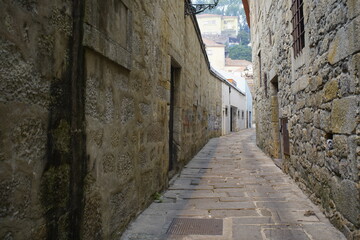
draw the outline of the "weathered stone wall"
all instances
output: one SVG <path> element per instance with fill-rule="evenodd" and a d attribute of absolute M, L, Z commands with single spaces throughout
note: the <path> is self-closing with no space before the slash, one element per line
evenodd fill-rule
<path fill-rule="evenodd" d="M 69 205 L 69 175 L 70 137 L 68 132 L 70 124 L 69 113 L 69 85 L 68 68 L 70 60 L 69 45 L 72 32 L 72 1 L 14 1 L 0 0 L 0 7 L 0 65 L 0 178 L 0 239 L 43 239 L 55 233 L 47 232 L 47 228 L 54 230 L 48 223 L 52 220 L 58 221 L 59 228 L 66 235 L 69 226 L 63 223 L 68 221 L 67 209 Z"/>
<path fill-rule="evenodd" d="M 350 239 L 358 239 L 360 223 L 360 190 L 359 186 L 360 150 L 359 102 L 360 87 L 359 82 L 360 54 L 359 34 L 360 26 L 360 2 L 355 0 L 338 0 L 324 1 L 304 0 L 305 32 L 305 47 L 300 55 L 294 59 L 292 45 L 291 0 L 273 1 L 264 0 L 262 1 L 251 1 L 251 26 L 256 85 L 257 144 L 266 152 L 273 157 L 283 156 L 283 169 L 290 174 L 309 195 L 314 202 L 320 204 L 328 217 Z M 278 117 L 289 117 L 288 127 L 290 138 L 290 156 L 282 155 Z M 326 140 L 333 138 L 333 150 L 327 147 Z M 278 92 L 271 80 L 278 80 Z M 259 54 L 261 58 L 261 82 L 260 79 L 260 65 Z M 267 74 L 267 90 L 264 81 Z"/>
<path fill-rule="evenodd" d="M 166 187 L 168 179 L 169 157 L 169 124 L 171 77 L 171 67 L 175 68 L 174 125 L 174 139 L 176 143 L 175 152 L 177 160 L 174 165 L 177 172 L 207 141 L 210 137 L 219 135 L 221 124 L 221 82 L 210 74 L 194 25 L 190 17 L 184 17 L 184 1 L 156 1 L 145 3 L 141 1 L 122 1 L 130 15 L 129 20 L 130 29 L 123 26 L 124 22 L 117 21 L 116 14 L 94 15 L 95 9 L 106 12 L 110 9 L 117 9 L 115 2 L 109 1 L 105 4 L 98 0 L 90 0 L 86 2 L 85 23 L 89 33 L 85 32 L 84 40 L 87 47 L 85 57 L 86 98 L 85 103 L 87 146 L 89 156 L 88 169 L 85 185 L 85 207 L 83 239 L 106 238 L 115 239 L 134 216 L 152 201 L 152 195 Z M 128 56 L 121 55 L 115 56 L 109 55 L 103 46 L 112 45 L 112 49 L 121 48 L 121 43 L 115 33 L 120 32 L 123 27 L 129 37 L 124 43 Z M 126 58 L 130 58 L 131 66 L 126 64 Z"/>
<path fill-rule="evenodd" d="M 221 81 L 210 72 L 196 23 L 190 16 L 184 17 L 184 1 L 146 1 L 137 0 L 103 1 L 97 0 L 51 1 L 0 1 L 0 14 L 4 20 L 0 22 L 0 181 L 0 239 L 45 239 L 69 239 L 73 238 L 92 239 L 112 239 L 118 237 L 130 220 L 153 200 L 151 195 L 164 189 L 167 185 L 169 177 L 178 172 L 209 139 L 221 134 Z M 173 110 L 173 169 L 169 173 L 169 130 L 171 85 L 174 89 Z"/>

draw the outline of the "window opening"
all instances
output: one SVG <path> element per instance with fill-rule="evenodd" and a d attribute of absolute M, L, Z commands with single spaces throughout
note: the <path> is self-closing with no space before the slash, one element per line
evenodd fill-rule
<path fill-rule="evenodd" d="M 303 0 L 292 0 L 292 4 L 291 8 L 292 14 L 292 20 L 291 20 L 293 27 L 292 35 L 293 37 L 293 41 L 294 57 L 296 58 L 301 52 L 305 45 L 305 36 L 304 19 L 303 4 Z"/>

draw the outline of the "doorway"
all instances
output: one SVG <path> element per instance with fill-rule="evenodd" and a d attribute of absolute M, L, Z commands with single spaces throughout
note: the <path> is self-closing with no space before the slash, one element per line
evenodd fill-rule
<path fill-rule="evenodd" d="M 272 152 L 271 154 L 274 159 L 281 159 L 282 157 L 282 150 L 281 143 L 280 134 L 279 115 L 279 109 L 278 94 L 279 90 L 278 85 L 278 77 L 276 76 L 269 82 L 271 82 L 270 86 L 271 94 L 271 122 L 273 141 Z"/>
<path fill-rule="evenodd" d="M 179 88 L 180 80 L 180 73 L 181 69 L 179 64 L 172 60 L 171 65 L 170 88 L 170 93 L 169 116 L 169 140 L 168 138 L 169 155 L 168 164 L 169 162 L 168 172 L 172 172 L 178 168 L 178 152 L 180 141 L 180 123 L 179 125 L 180 119 L 180 112 L 181 110 L 179 106 L 180 100 Z"/>

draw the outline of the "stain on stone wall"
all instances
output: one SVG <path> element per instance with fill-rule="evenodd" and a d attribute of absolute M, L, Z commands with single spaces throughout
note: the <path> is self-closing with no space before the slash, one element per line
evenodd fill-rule
<path fill-rule="evenodd" d="M 54 225 L 49 219 L 58 219 L 57 225 L 61 231 L 52 235 L 60 239 L 67 239 L 69 233 L 68 228 L 69 185 L 70 121 L 68 112 L 69 108 L 69 84 L 67 72 L 69 65 L 69 46 L 72 29 L 72 3 L 68 1 L 52 1 L 51 3 L 42 1 L 1 1 L 0 15 L 6 20 L 0 22 L 0 133 L 1 137 L 0 152 L 0 169 L 1 195 L 4 199 L 1 203 L 0 239 L 21 239 L 25 237 L 33 239 L 41 239 L 50 238 L 50 226 Z"/>

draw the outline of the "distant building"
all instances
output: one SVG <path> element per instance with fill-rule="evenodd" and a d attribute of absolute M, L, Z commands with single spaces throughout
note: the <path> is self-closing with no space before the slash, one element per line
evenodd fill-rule
<path fill-rule="evenodd" d="M 226 16 L 211 14 L 203 14 L 197 16 L 197 19 L 202 35 L 222 35 L 224 36 L 236 38 L 238 34 L 239 25 L 237 16 Z"/>
<path fill-rule="evenodd" d="M 222 131 L 222 135 L 224 135 L 247 128 L 251 128 L 251 116 L 249 120 L 249 108 L 251 112 L 252 110 L 251 92 L 246 92 L 246 85 L 245 81 L 237 87 L 236 81 L 224 75 L 225 71 L 217 71 L 214 69 L 211 70 L 223 80 L 222 87 L 222 125 L 221 127 Z M 250 99 L 250 106 L 247 100 Z"/>
<path fill-rule="evenodd" d="M 225 66 L 225 46 L 224 44 L 220 44 L 206 38 L 203 38 L 203 42 L 204 42 L 207 54 L 212 67 L 216 68 L 217 69 L 223 69 Z"/>
<path fill-rule="evenodd" d="M 241 106 L 241 112 L 243 109 L 243 111 L 240 118 L 244 120 L 241 124 L 240 129 L 245 128 L 251 128 L 254 121 L 253 101 L 253 98 L 251 90 L 246 78 L 243 77 L 237 74 L 222 70 L 218 70 L 217 73 L 226 78 L 228 82 L 230 82 L 237 89 L 241 92 L 244 93 L 244 99 L 241 100 L 246 102 L 245 103 L 245 104 Z M 232 103 L 233 105 L 235 98 L 234 100 L 234 96 L 230 96 L 230 100 L 232 99 L 231 105 Z M 224 99 L 228 99 L 224 96 L 224 85 L 223 88 L 223 102 L 224 104 Z M 226 126 L 223 126 L 223 130 L 226 129 Z"/>
<path fill-rule="evenodd" d="M 207 54 L 212 67 L 219 71 L 220 70 L 233 73 L 237 77 L 243 77 L 246 81 L 249 86 L 251 93 L 254 94 L 253 70 L 252 63 L 246 60 L 234 60 L 230 58 L 225 58 L 225 44 L 220 44 L 214 41 L 210 40 L 206 38 L 203 38 L 203 42 L 204 42 Z"/>
<path fill-rule="evenodd" d="M 225 58 L 225 64 L 223 70 L 234 74 L 234 76 L 246 78 L 245 79 L 249 87 L 252 94 L 254 94 L 254 89 L 253 70 L 252 63 L 246 60 L 234 60 L 230 58 Z"/>

